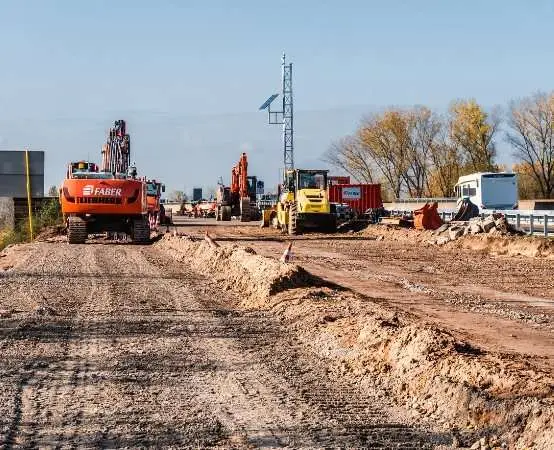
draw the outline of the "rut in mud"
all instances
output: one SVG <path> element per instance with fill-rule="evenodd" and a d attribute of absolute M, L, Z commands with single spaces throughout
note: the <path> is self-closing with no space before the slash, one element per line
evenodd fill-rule
<path fill-rule="evenodd" d="M 383 393 L 362 393 L 354 386 L 330 380 L 324 363 L 311 354 L 268 313 L 231 310 L 226 297 L 233 295 L 191 272 L 188 266 L 170 259 L 156 248 L 124 245 L 70 245 L 38 243 L 29 245 L 14 268 L 0 273 L 0 306 L 5 313 L 0 317 L 0 445 L 6 448 L 58 446 L 107 447 L 168 446 L 180 447 L 233 446 L 313 447 L 332 446 L 364 446 L 372 448 L 423 448 L 451 442 L 450 436 L 428 432 L 410 425 L 401 411 L 392 408 Z"/>

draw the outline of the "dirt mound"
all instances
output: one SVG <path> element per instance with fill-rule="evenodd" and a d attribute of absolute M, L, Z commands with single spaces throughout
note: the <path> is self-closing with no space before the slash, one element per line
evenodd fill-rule
<path fill-rule="evenodd" d="M 42 241 L 48 241 L 59 237 L 67 234 L 66 225 L 51 225 L 53 226 L 48 226 L 42 229 L 36 237 L 37 240 Z"/>
<path fill-rule="evenodd" d="M 457 248 L 461 248 L 484 252 L 492 255 L 521 256 L 536 258 L 554 258 L 554 241 L 549 240 L 537 237 L 518 237 L 502 236 L 476 235 L 474 236 L 466 236 L 461 240 L 447 244 L 450 247 Z"/>
<path fill-rule="evenodd" d="M 329 284 L 310 274 L 300 266 L 257 255 L 253 249 L 236 245 L 230 246 L 213 247 L 204 241 L 194 241 L 185 236 L 174 236 L 166 235 L 156 244 L 169 250 L 178 259 L 187 259 L 195 269 L 202 273 L 208 273 L 226 290 L 232 289 L 245 294 L 241 307 L 257 307 L 265 305 L 270 296 L 288 289 L 310 286 Z"/>
<path fill-rule="evenodd" d="M 538 258 L 554 258 L 554 241 L 538 237 L 507 234 L 488 233 L 462 234 L 452 240 L 447 234 L 451 232 L 450 228 L 441 231 L 419 230 L 379 225 L 372 225 L 361 233 L 365 236 L 404 242 L 416 243 L 429 246 L 436 245 L 445 249 L 463 249 L 482 252 L 492 255 L 519 256 Z"/>
<path fill-rule="evenodd" d="M 407 314 L 335 286 L 329 286 L 300 267 L 257 255 L 253 250 L 234 245 L 214 247 L 203 241 L 193 241 L 189 238 L 166 236 L 156 244 L 177 258 L 187 262 L 201 274 L 209 273 L 223 289 L 232 289 L 242 294 L 239 307 L 271 309 L 312 352 L 328 362 L 330 373 L 338 379 L 346 379 L 370 391 L 377 389 L 386 392 L 398 403 L 409 409 L 415 417 L 444 430 L 459 429 L 460 443 L 468 446 L 480 438 L 486 438 L 490 449 L 503 444 L 516 448 L 533 445 L 537 448 L 551 448 L 554 425 L 554 379 L 551 374 L 534 367 L 531 360 L 522 356 L 486 352 L 458 339 L 443 329 L 417 320 Z M 395 230 L 408 234 L 411 230 Z"/>
<path fill-rule="evenodd" d="M 328 360 L 336 377 L 342 379 L 347 378 L 369 390 L 384 389 L 398 403 L 410 409 L 414 416 L 447 430 L 459 429 L 460 442 L 469 446 L 482 436 L 491 441 L 490 447 L 500 446 L 502 442 L 522 448 L 534 442 L 537 448 L 553 448 L 552 433 L 554 429 L 554 378 L 549 373 L 533 368 L 532 361 L 517 356 L 487 353 L 437 327 L 418 321 L 407 315 L 347 292 L 339 292 L 328 289 L 300 289 L 293 292 L 283 292 L 271 299 L 276 311 L 292 324 L 305 344 L 322 358 Z"/>

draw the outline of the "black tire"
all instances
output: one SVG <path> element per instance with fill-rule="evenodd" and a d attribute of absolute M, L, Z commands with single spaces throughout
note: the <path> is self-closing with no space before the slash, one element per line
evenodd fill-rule
<path fill-rule="evenodd" d="M 288 234 L 291 235 L 297 235 L 298 233 L 297 212 L 297 208 L 296 203 L 292 203 L 289 207 Z"/>
<path fill-rule="evenodd" d="M 82 218 L 73 216 L 68 218 L 68 242 L 71 244 L 84 244 L 88 236 L 87 225 L 85 221 Z"/>
<path fill-rule="evenodd" d="M 148 219 L 135 219 L 133 222 L 133 227 L 132 238 L 134 243 L 139 244 L 146 244 L 150 243 L 150 225 Z"/>
<path fill-rule="evenodd" d="M 335 233 L 337 230 L 337 221 L 336 217 L 331 217 L 329 220 L 329 222 L 326 227 L 325 232 L 328 233 Z"/>
<path fill-rule="evenodd" d="M 243 222 L 249 222 L 251 219 L 250 215 L 251 217 L 250 199 L 248 198 L 242 198 L 240 201 L 240 212 L 241 216 L 240 221 Z"/>
<path fill-rule="evenodd" d="M 229 206 L 223 206 L 222 209 L 221 216 L 221 220 L 224 221 L 230 221 L 231 219 L 231 207 Z"/>

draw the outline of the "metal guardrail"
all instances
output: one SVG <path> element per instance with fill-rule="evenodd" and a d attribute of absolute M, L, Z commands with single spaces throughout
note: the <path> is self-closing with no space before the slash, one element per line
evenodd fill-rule
<path fill-rule="evenodd" d="M 546 238 L 554 236 L 554 211 L 546 211 L 506 210 L 483 210 L 480 215 L 483 218 L 495 213 L 503 214 L 508 222 L 512 224 L 517 228 L 525 231 L 529 234 L 537 235 L 541 235 Z M 451 221 L 456 213 L 454 210 L 439 210 L 438 213 L 444 222 Z M 390 210 L 391 214 L 398 215 L 413 216 L 413 210 L 406 210 Z"/>
<path fill-rule="evenodd" d="M 428 198 L 423 197 L 419 198 L 415 198 L 395 199 L 388 203 L 398 204 L 423 203 L 431 202 L 444 203 L 450 203 L 455 202 L 459 199 L 456 197 L 444 197 Z"/>

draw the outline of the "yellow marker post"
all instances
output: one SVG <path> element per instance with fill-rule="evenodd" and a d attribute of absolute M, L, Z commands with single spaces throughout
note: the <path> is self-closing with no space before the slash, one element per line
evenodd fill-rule
<path fill-rule="evenodd" d="M 29 156 L 29 152 L 27 149 L 25 152 L 26 178 L 27 195 L 28 205 L 29 229 L 30 233 L 30 239 L 33 240 L 33 230 L 32 207 L 31 184 L 30 171 Z"/>

